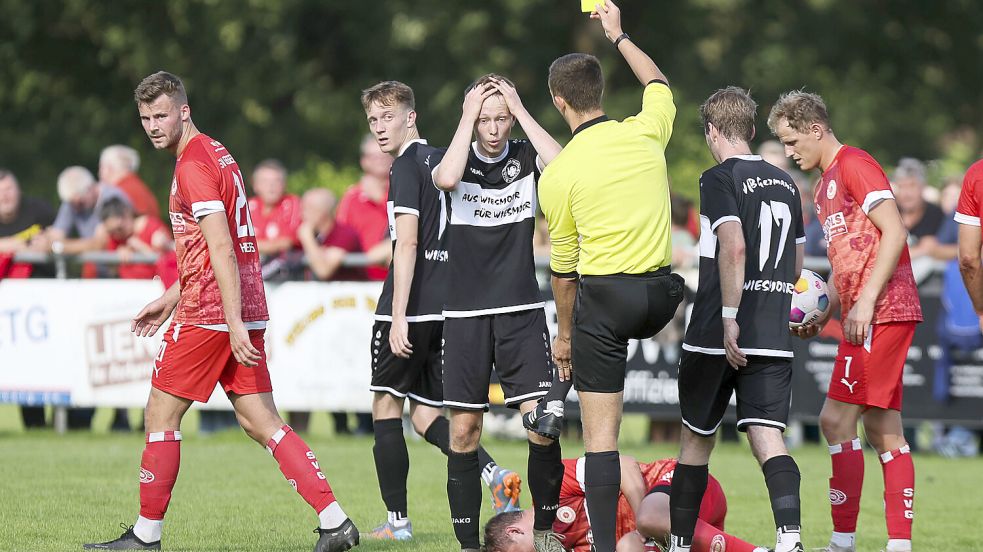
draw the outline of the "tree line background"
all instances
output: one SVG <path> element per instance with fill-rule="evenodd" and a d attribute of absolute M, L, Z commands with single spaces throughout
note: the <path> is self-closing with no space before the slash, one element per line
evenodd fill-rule
<path fill-rule="evenodd" d="M 153 151 L 141 128 L 131 90 L 146 75 L 162 68 L 182 76 L 187 86 L 194 120 L 201 130 L 225 142 L 246 172 L 265 157 L 279 157 L 292 171 L 289 188 L 296 191 L 318 184 L 340 189 L 358 178 L 358 145 L 367 128 L 359 100 L 360 90 L 381 80 L 400 79 L 415 88 L 421 133 L 434 144 L 447 144 L 457 124 L 464 87 L 482 73 L 497 72 L 513 79 L 527 108 L 564 144 L 570 133 L 551 104 L 546 81 L 548 65 L 558 56 L 576 50 L 600 57 L 608 83 L 604 103 L 610 116 L 620 118 L 638 112 L 642 90 L 617 51 L 605 40 L 598 24 L 579 12 L 578 0 L 383 0 L 379 1 L 305 0 L 169 0 L 165 2 L 76 0 L 0 0 L 0 165 L 14 170 L 27 193 L 56 200 L 56 175 L 67 165 L 83 164 L 96 172 L 100 149 L 112 143 L 128 144 L 142 153 L 141 175 L 162 199 L 166 196 L 174 160 L 168 153 Z M 764 120 L 780 92 L 801 88 L 824 95 L 838 136 L 846 142 L 869 150 L 888 168 L 904 155 L 930 159 L 934 184 L 961 171 L 980 154 L 983 123 L 983 3 L 972 0 L 683 0 L 621 0 L 625 30 L 660 66 L 672 82 L 678 113 L 667 156 L 674 191 L 697 197 L 699 173 L 713 164 L 704 142 L 696 107 L 715 89 L 731 84 L 749 88 L 759 104 L 758 142 L 771 137 Z"/>

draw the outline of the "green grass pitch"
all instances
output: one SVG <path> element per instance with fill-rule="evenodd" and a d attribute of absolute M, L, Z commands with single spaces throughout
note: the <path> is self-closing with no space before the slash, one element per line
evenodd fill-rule
<path fill-rule="evenodd" d="M 138 510 L 138 469 L 143 442 L 140 434 L 75 433 L 59 436 L 50 431 L 23 432 L 15 406 L 0 406 L 0 551 L 77 551 L 82 543 L 118 537 L 120 521 L 132 525 Z M 164 549 L 175 551 L 310 551 L 317 518 L 284 480 L 270 454 L 236 430 L 206 436 L 187 431 L 182 447 L 182 467 L 165 524 Z M 915 550 L 983 550 L 983 530 L 979 526 L 983 459 L 949 460 L 926 454 L 917 456 Z M 363 532 L 367 532 L 386 515 L 375 480 L 371 437 L 329 437 L 327 417 L 315 416 L 311 433 L 304 436 L 312 447 L 343 506 Z M 363 542 L 358 551 L 456 551 L 445 494 L 446 464 L 443 456 L 424 441 L 410 440 L 410 511 L 416 538 L 410 543 Z M 762 476 L 745 444 L 720 444 L 714 454 L 710 471 L 720 480 L 728 498 L 727 530 L 752 542 L 770 546 L 774 543 L 773 525 Z M 827 500 L 828 456 L 825 447 L 807 446 L 793 452 L 801 468 L 804 534 L 807 549 L 824 545 L 831 529 Z M 883 514 L 881 471 L 872 450 L 866 453 L 866 483 L 859 525 L 859 551 L 879 551 L 886 542 Z M 672 445 L 645 445 L 641 440 L 643 422 L 629 418 L 622 436 L 622 451 L 643 460 L 671 456 L 676 450 Z M 498 462 L 525 474 L 525 446 L 520 442 L 490 440 L 486 445 Z M 582 454 L 581 443 L 565 443 L 564 457 Z M 108 426 L 108 411 L 98 412 L 96 427 Z M 483 521 L 491 515 L 486 492 Z M 192 415 L 186 427 L 197 427 Z"/>

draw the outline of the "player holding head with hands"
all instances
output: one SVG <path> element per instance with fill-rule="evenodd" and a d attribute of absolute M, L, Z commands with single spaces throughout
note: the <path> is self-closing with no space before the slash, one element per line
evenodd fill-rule
<path fill-rule="evenodd" d="M 815 206 L 826 237 L 832 273 L 828 283 L 831 305 L 827 315 L 816 323 L 793 330 L 802 338 L 813 337 L 828 320 L 837 304 L 841 304 L 844 339 L 840 344 L 827 395 L 819 420 L 833 460 L 830 486 L 833 532 L 828 549 L 833 552 L 855 551 L 855 535 L 864 471 L 864 460 L 856 423 L 863 421 L 866 437 L 881 459 L 885 487 L 884 498 L 888 535 L 887 552 L 910 551 L 914 495 L 914 467 L 902 427 L 902 374 L 916 324 L 923 319 L 907 246 L 907 235 L 887 177 L 877 161 L 865 151 L 841 143 L 832 130 L 826 105 L 819 95 L 793 90 L 782 95 L 772 108 L 767 124 L 802 170 L 821 169 L 822 177 L 815 189 Z"/>
<path fill-rule="evenodd" d="M 198 131 L 192 120 L 185 87 L 177 76 L 162 71 L 146 77 L 134 91 L 142 124 L 155 149 L 170 151 L 177 159 L 170 191 L 169 213 L 175 240 L 180 279 L 134 318 L 131 329 L 139 336 L 152 336 L 174 314 L 156 358 L 145 415 L 146 441 L 140 468 L 140 513 L 136 523 L 119 538 L 110 542 L 84 545 L 84 549 L 137 550 L 160 550 L 163 523 L 180 465 L 181 420 L 194 401 L 207 402 L 217 383 L 221 383 L 245 432 L 271 453 L 294 488 L 317 512 L 320 522 L 315 552 L 346 551 L 359 543 L 358 531 L 339 505 L 315 456 L 303 440 L 281 419 L 274 404 L 265 350 L 265 328 L 269 318 L 255 238 L 241 172 L 234 158 L 220 142 Z"/>

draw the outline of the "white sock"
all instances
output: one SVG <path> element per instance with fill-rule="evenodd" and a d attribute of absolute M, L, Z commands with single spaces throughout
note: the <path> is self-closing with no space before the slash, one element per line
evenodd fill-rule
<path fill-rule="evenodd" d="M 855 546 L 855 533 L 842 533 L 833 531 L 831 536 L 830 543 L 842 547 L 851 548 Z"/>
<path fill-rule="evenodd" d="M 137 538 L 146 543 L 153 543 L 161 540 L 163 520 L 151 520 L 139 515 L 133 530 Z"/>
<path fill-rule="evenodd" d="M 907 539 L 889 539 L 886 548 L 887 552 L 910 552 L 912 549 L 911 540 Z"/>
<path fill-rule="evenodd" d="M 497 466 L 495 462 L 490 462 L 482 469 L 481 476 L 483 482 L 487 485 L 491 485 L 494 474 L 495 469 Z"/>
<path fill-rule="evenodd" d="M 670 547 L 669 552 L 690 552 L 691 548 L 691 544 L 689 540 L 681 538 L 675 535 L 670 535 Z M 685 542 L 687 544 L 682 544 Z"/>
<path fill-rule="evenodd" d="M 342 509 L 340 505 L 337 501 L 334 501 L 318 514 L 320 522 L 320 527 L 323 529 L 333 529 L 338 527 L 348 519 L 348 517 Z"/>
<path fill-rule="evenodd" d="M 799 531 L 797 525 L 795 530 L 788 530 L 783 527 L 777 531 L 777 540 L 775 549 L 775 552 L 790 552 L 794 551 L 796 546 L 801 542 L 800 529 Z"/>
<path fill-rule="evenodd" d="M 399 512 L 388 511 L 388 522 L 396 528 L 400 528 L 406 526 L 409 522 L 408 516 L 401 516 Z"/>

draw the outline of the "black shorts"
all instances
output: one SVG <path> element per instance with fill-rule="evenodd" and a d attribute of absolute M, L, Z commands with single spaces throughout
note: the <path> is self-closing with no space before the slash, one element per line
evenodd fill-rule
<path fill-rule="evenodd" d="M 679 401 L 683 424 L 696 433 L 703 435 L 713 435 L 721 423 L 732 393 L 736 392 L 737 402 L 738 430 L 745 431 L 750 425 L 761 425 L 785 430 L 789 412 L 791 393 L 792 359 L 779 357 L 748 356 L 748 365 L 737 370 L 729 365 L 725 356 L 683 351 L 680 361 L 678 381 Z"/>
<path fill-rule="evenodd" d="M 545 396 L 552 384 L 554 369 L 551 357 L 550 338 L 543 308 L 522 311 L 462 318 L 445 318 L 443 332 L 443 393 L 445 407 L 467 410 L 487 410 L 489 386 L 493 365 L 501 385 L 506 406 L 516 408 L 523 402 Z"/>
<path fill-rule="evenodd" d="M 606 393 L 616 393 L 623 390 L 626 370 L 628 340 L 633 339 L 646 339 L 655 335 L 671 321 L 683 297 L 684 283 L 682 278 L 665 268 L 647 274 L 633 275 L 582 276 L 578 286 L 574 314 L 571 357 L 575 388 L 579 391 Z"/>
<path fill-rule="evenodd" d="M 408 324 L 408 338 L 414 349 L 410 358 L 401 358 L 392 353 L 389 342 L 391 322 L 385 321 L 375 321 L 371 345 L 372 359 L 372 375 L 369 389 L 374 392 L 388 393 L 399 398 L 409 398 L 414 401 L 430 406 L 439 407 L 443 406 L 440 358 L 442 321 L 412 322 Z"/>

